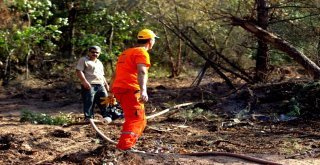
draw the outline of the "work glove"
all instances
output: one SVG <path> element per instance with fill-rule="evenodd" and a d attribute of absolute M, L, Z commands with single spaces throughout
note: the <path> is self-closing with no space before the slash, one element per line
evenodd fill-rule
<path fill-rule="evenodd" d="M 101 97 L 99 98 L 104 101 L 101 102 L 102 106 L 103 104 L 111 106 L 113 106 L 117 104 L 116 100 L 113 96 L 110 96 L 106 97 Z"/>

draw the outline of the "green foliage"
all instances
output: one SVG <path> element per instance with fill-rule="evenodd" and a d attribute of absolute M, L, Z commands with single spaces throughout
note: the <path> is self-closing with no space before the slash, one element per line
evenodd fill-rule
<path fill-rule="evenodd" d="M 320 81 L 316 81 L 308 83 L 302 85 L 294 90 L 295 94 L 296 93 L 294 97 L 293 96 L 285 106 L 285 110 L 286 115 L 291 116 L 298 116 L 312 114 L 320 114 L 320 106 L 319 102 L 320 98 Z"/>
<path fill-rule="evenodd" d="M 94 34 L 88 34 L 84 31 L 82 31 L 80 36 L 76 39 L 73 40 L 75 40 L 74 43 L 79 46 L 82 50 L 82 51 L 86 51 L 87 50 L 89 46 L 94 45 L 96 45 L 102 47 L 102 50 L 104 46 L 103 45 L 105 38 L 101 36 Z M 104 51 L 101 52 L 104 53 Z"/>
<path fill-rule="evenodd" d="M 3 52 L 1 53 L 0 54 L 0 61 L 2 58 L 6 58 L 6 54 L 9 53 L 9 46 L 8 37 L 10 37 L 10 32 L 8 31 L 0 31 L 0 52 Z"/>
<path fill-rule="evenodd" d="M 152 66 L 149 70 L 149 75 L 147 75 L 151 78 L 155 78 L 168 77 L 170 73 L 169 72 L 166 68 L 162 67 L 158 67 L 160 66 L 156 63 L 154 64 L 152 64 Z"/>
<path fill-rule="evenodd" d="M 95 11 L 82 17 L 80 17 L 77 23 L 77 27 L 83 27 L 74 39 L 74 41 L 76 48 L 81 50 L 75 50 L 78 52 L 82 52 L 90 45 L 100 45 L 103 51 L 100 56 L 100 60 L 104 62 L 109 61 L 116 61 L 116 57 L 124 50 L 128 43 L 132 43 L 135 41 L 135 37 L 131 35 L 136 34 L 136 31 L 133 29 L 139 30 L 140 23 L 142 18 L 140 13 L 131 13 L 130 15 L 124 11 L 119 12 L 117 11 L 113 13 L 109 11 L 106 7 L 105 9 Z"/>
<path fill-rule="evenodd" d="M 300 110 L 301 112 L 301 110 L 299 102 L 293 97 L 293 99 L 292 97 L 288 104 L 289 112 L 285 115 L 292 116 L 300 116 L 301 114 Z"/>
<path fill-rule="evenodd" d="M 20 13 L 21 17 L 27 17 L 27 23 L 24 23 L 22 26 L 14 25 L 12 29 L 8 30 L 0 30 L 1 38 L 5 39 L 7 40 L 0 41 L 0 51 L 5 52 L 5 56 L 11 51 L 11 60 L 15 59 L 17 63 L 25 65 L 26 61 L 32 55 L 43 56 L 46 54 L 55 52 L 57 47 L 56 42 L 60 40 L 61 34 L 62 33 L 59 29 L 64 23 L 62 20 L 54 22 L 56 24 L 49 24 L 47 21 L 54 17 L 53 13 L 51 12 L 54 8 L 50 0 L 35 0 L 27 1 L 17 0 L 7 2 L 7 5 L 14 9 L 14 12 Z"/>
<path fill-rule="evenodd" d="M 51 2 L 50 0 L 27 0 L 29 1 L 23 0 L 16 0 L 12 1 L 7 1 L 6 3 L 7 5 L 13 7 L 11 8 L 16 8 L 18 12 L 22 12 L 30 19 L 29 21 L 33 24 L 42 24 L 42 25 L 46 24 L 46 20 L 53 16 L 53 13 L 50 11 L 55 8 L 54 7 Z"/>
<path fill-rule="evenodd" d="M 47 114 L 41 113 L 36 113 L 26 110 L 22 110 L 20 120 L 22 122 L 30 122 L 34 124 L 40 124 L 57 125 L 62 125 L 69 124 L 74 122 L 74 120 L 70 114 L 66 114 L 60 113 L 59 115 L 55 116 L 51 116 Z"/>
<path fill-rule="evenodd" d="M 291 58 L 284 53 L 278 52 L 270 52 L 270 64 L 274 65 L 278 65 L 280 66 L 284 64 L 289 64 L 293 62 L 292 58 Z"/>
<path fill-rule="evenodd" d="M 185 67 L 189 68 L 203 65 L 203 59 L 184 44 L 180 45 L 180 39 L 162 24 L 159 24 L 159 20 L 165 23 L 170 27 L 174 26 L 190 38 L 206 55 L 211 56 L 220 63 L 220 59 L 215 57 L 215 49 L 230 60 L 245 69 L 254 66 L 257 44 L 257 38 L 242 28 L 233 25 L 230 16 L 240 17 L 256 23 L 256 2 L 252 0 L 208 1 L 185 1 L 181 0 L 171 1 L 154 0 L 146 1 L 118 0 L 120 1 L 92 0 L 88 1 L 76 0 L 5 0 L 4 4 L 11 15 L 11 21 L 4 20 L 4 24 L 0 30 L 0 62 L 4 62 L 9 55 L 14 65 L 18 64 L 20 68 L 26 64 L 28 57 L 39 57 L 37 63 L 41 63 L 43 59 L 53 61 L 47 58 L 59 58 L 64 59 L 72 49 L 77 57 L 83 56 L 89 45 L 100 45 L 103 51 L 99 58 L 105 63 L 109 62 L 114 64 L 120 52 L 135 43 L 136 33 L 143 28 L 150 28 L 162 37 L 156 43 L 152 52 L 152 63 L 158 65 L 159 70 L 152 73 L 153 77 L 166 74 L 172 60 L 175 64 L 179 59 L 183 66 L 181 70 Z M 317 0 L 303 1 L 294 1 L 281 0 L 267 2 L 270 16 L 268 30 L 277 34 L 291 43 L 301 51 L 316 59 L 318 54 L 319 19 L 316 19 L 319 14 L 319 4 Z M 293 63 L 292 59 L 283 53 L 276 51 L 270 46 L 270 62 L 274 65 L 280 65 L 284 63 Z M 214 48 L 207 46 L 202 39 L 207 40 Z M 190 29 L 196 29 L 197 34 Z M 172 48 L 169 53 L 168 45 Z M 76 13 L 73 18 L 71 13 Z M 75 29 L 70 29 L 73 24 Z M 53 56 L 44 56 L 48 54 Z"/>
<path fill-rule="evenodd" d="M 320 88 L 320 81 L 316 81 L 314 82 L 308 83 L 303 86 L 302 88 L 302 92 L 306 92 L 311 90 L 315 90 Z"/>

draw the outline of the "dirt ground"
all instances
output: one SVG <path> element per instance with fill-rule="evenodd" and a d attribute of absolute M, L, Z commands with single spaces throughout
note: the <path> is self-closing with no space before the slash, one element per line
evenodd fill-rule
<path fill-rule="evenodd" d="M 191 102 L 195 104 L 178 109 L 174 109 L 163 115 L 148 120 L 148 126 L 136 145 L 136 149 L 145 151 L 148 153 L 141 153 L 123 152 L 116 149 L 114 145 L 101 139 L 90 125 L 73 125 L 65 127 L 58 125 L 43 125 L 30 122 L 20 122 L 21 110 L 27 110 L 36 113 L 43 113 L 51 115 L 56 115 L 60 113 L 72 115 L 80 121 L 82 120 L 82 107 L 78 86 L 73 84 L 65 84 L 61 81 L 59 82 L 38 80 L 18 81 L 5 88 L 1 86 L 0 97 L 0 164 L 38 164 L 44 165 L 59 164 L 63 165 L 84 164 L 110 165 L 117 164 L 157 164 L 162 165 L 181 164 L 185 165 L 210 164 L 220 165 L 225 164 L 235 165 L 246 164 L 264 164 L 234 157 L 221 155 L 216 153 L 228 153 L 244 155 L 281 164 L 300 165 L 313 165 L 320 164 L 320 123 L 319 118 L 310 119 L 276 120 L 270 115 L 274 108 L 271 104 L 260 105 L 253 113 L 244 113 L 246 109 L 254 109 L 251 103 L 240 90 L 232 93 L 222 82 L 205 81 L 198 87 L 190 87 L 192 80 L 185 78 L 151 80 L 148 89 L 150 100 L 146 106 L 147 116 L 179 104 Z M 104 125 L 98 125 L 99 129 L 107 136 L 116 141 L 120 133 L 122 120 L 116 120 L 118 124 Z M 183 154 L 197 152 L 212 154 L 208 155 L 189 156 Z M 101 119 L 97 111 L 96 119 Z"/>

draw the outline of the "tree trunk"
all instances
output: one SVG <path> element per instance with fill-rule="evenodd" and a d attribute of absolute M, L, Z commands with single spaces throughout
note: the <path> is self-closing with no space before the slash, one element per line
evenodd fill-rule
<path fill-rule="evenodd" d="M 252 33 L 260 39 L 271 44 L 277 48 L 278 49 L 286 53 L 291 57 L 298 63 L 304 67 L 310 74 L 312 74 L 314 79 L 319 79 L 320 77 L 320 68 L 312 61 L 301 52 L 296 49 L 296 48 L 286 41 L 282 39 L 274 34 L 271 33 L 252 23 L 237 17 L 232 17 L 232 24 L 236 26 L 240 26 L 246 30 Z"/>
<path fill-rule="evenodd" d="M 176 68 L 174 60 L 173 53 L 170 43 L 168 36 L 168 33 L 166 27 L 162 28 L 164 29 L 165 37 L 166 44 L 169 57 L 169 65 L 170 63 L 169 67 L 170 65 L 171 75 L 168 77 L 172 78 L 176 76 L 175 73 Z"/>
<path fill-rule="evenodd" d="M 28 79 L 29 77 L 29 59 L 31 52 L 31 50 L 29 49 L 25 59 L 26 69 L 26 77 L 24 78 Z"/>
<path fill-rule="evenodd" d="M 179 76 L 181 71 L 181 62 L 182 58 L 181 60 L 182 48 L 182 41 L 183 40 L 179 39 L 178 48 L 177 56 L 176 61 L 175 67 L 176 65 L 174 72 L 175 76 Z M 178 27 L 180 27 L 180 18 L 178 12 L 177 7 L 175 7 L 176 20 L 177 20 Z"/>
<path fill-rule="evenodd" d="M 109 41 L 109 49 L 108 54 L 111 56 L 113 53 L 113 43 L 114 31 L 114 27 L 115 26 L 111 25 L 110 35 L 108 39 Z M 109 64 L 110 64 L 110 68 L 113 74 L 114 71 L 113 64 L 112 60 L 108 60 Z"/>
<path fill-rule="evenodd" d="M 181 58 L 182 54 L 182 41 L 183 40 L 179 39 L 179 43 L 176 62 L 176 67 L 175 72 L 174 72 L 176 76 L 179 76 L 181 72 L 181 68 L 182 56 Z"/>
<path fill-rule="evenodd" d="M 8 57 L 7 55 L 6 61 L 4 73 L 3 83 L 2 85 L 4 86 L 8 85 L 10 80 L 11 74 L 11 58 L 13 51 L 13 50 L 9 51 L 8 50 L 9 54 Z"/>
<path fill-rule="evenodd" d="M 316 33 L 318 36 L 318 40 L 317 49 L 317 53 L 316 58 L 317 56 L 316 61 L 317 59 L 316 64 L 319 65 L 320 65 L 320 37 L 318 33 Z"/>
<path fill-rule="evenodd" d="M 75 58 L 74 47 L 74 43 L 73 45 L 72 40 L 74 37 L 75 30 L 76 14 L 77 12 L 75 6 L 74 7 L 74 2 L 70 2 L 70 4 L 68 4 L 68 24 L 67 39 L 65 47 L 66 50 L 63 52 L 66 52 L 62 55 L 66 58 L 72 59 Z"/>
<path fill-rule="evenodd" d="M 268 44 L 261 40 L 258 40 L 258 46 L 256 60 L 256 71 L 255 80 L 259 82 L 263 82 L 266 80 L 268 68 L 269 55 L 268 52 Z M 258 15 L 257 16 L 257 25 L 261 27 L 262 29 L 266 30 L 268 26 L 268 12 L 266 2 L 265 0 L 256 0 L 257 6 Z"/>

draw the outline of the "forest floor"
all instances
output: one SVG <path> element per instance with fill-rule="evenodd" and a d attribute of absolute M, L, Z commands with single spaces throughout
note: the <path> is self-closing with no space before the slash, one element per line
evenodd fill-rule
<path fill-rule="evenodd" d="M 51 115 L 66 114 L 71 115 L 79 121 L 83 120 L 82 107 L 78 85 L 66 84 L 59 80 L 47 81 L 34 79 L 13 82 L 8 87 L 0 87 L 0 164 L 41 164 L 45 165 L 58 164 L 64 165 L 81 164 L 104 164 L 108 165 L 119 164 L 157 164 L 162 165 L 181 164 L 185 165 L 210 164 L 220 165 L 225 164 L 235 165 L 246 164 L 260 164 L 252 161 L 215 153 L 232 153 L 261 159 L 282 164 L 299 165 L 313 165 L 320 164 L 320 118 L 316 117 L 308 119 L 296 118 L 297 119 L 280 118 L 276 115 L 279 102 L 259 103 L 254 103 L 252 95 L 260 96 L 275 87 L 269 84 L 258 88 L 252 88 L 245 85 L 239 86 L 239 90 L 231 92 L 223 82 L 209 80 L 203 81 L 199 87 L 190 87 L 192 79 L 185 77 L 172 79 L 151 79 L 149 85 L 149 94 L 150 100 L 146 106 L 147 115 L 156 113 L 179 104 L 192 102 L 194 105 L 175 109 L 155 118 L 150 119 L 144 133 L 136 145 L 136 149 L 146 151 L 147 153 L 124 152 L 117 150 L 113 144 L 103 141 L 89 124 L 79 125 L 71 125 L 66 127 L 54 125 L 37 124 L 30 122 L 20 122 L 22 110 Z M 98 128 L 107 136 L 117 142 L 122 127 L 117 124 L 106 125 L 102 124 Z M 184 154 L 193 152 L 210 153 L 216 155 L 209 155 L 189 156 Z M 121 123 L 123 120 L 116 120 L 115 123 Z M 101 119 L 97 112 L 96 119 Z"/>

